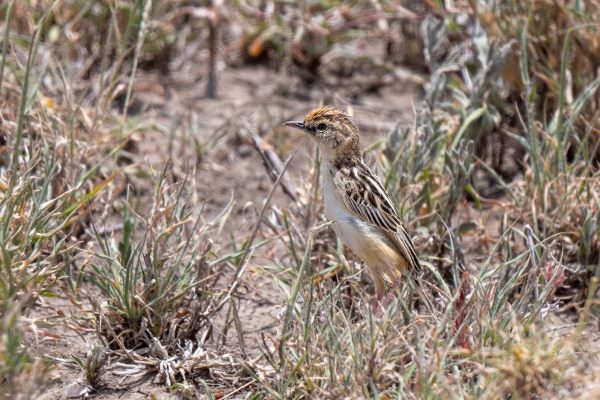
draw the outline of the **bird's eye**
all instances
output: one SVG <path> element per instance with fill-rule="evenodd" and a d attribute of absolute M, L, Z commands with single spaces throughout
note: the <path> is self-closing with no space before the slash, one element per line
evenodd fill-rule
<path fill-rule="evenodd" d="M 323 123 L 320 123 L 317 127 L 318 130 L 321 131 L 325 130 L 327 127 L 327 125 Z"/>

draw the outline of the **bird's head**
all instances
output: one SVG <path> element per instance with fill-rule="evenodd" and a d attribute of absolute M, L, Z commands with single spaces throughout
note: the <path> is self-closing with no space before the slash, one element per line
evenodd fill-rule
<path fill-rule="evenodd" d="M 314 140 L 321 151 L 326 158 L 334 159 L 341 156 L 351 156 L 360 154 L 358 129 L 350 116 L 345 113 L 334 108 L 326 106 L 314 110 L 308 113 L 303 121 L 290 121 L 283 124 L 303 131 Z"/>

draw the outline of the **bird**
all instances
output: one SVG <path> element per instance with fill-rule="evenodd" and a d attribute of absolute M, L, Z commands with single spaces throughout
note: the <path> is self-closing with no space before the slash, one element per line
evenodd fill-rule
<path fill-rule="evenodd" d="M 400 218 L 390 197 L 379 178 L 364 162 L 359 142 L 359 131 L 351 116 L 333 107 L 323 106 L 308 113 L 303 121 L 288 121 L 283 125 L 299 129 L 306 133 L 316 144 L 322 155 L 321 171 L 323 196 L 326 215 L 338 237 L 363 261 L 374 282 L 376 295 L 372 310 L 379 312 L 386 307 L 393 293 L 399 285 L 403 275 L 410 276 L 419 275 L 422 269 L 411 237 Z M 390 289 L 382 304 L 381 300 L 388 286 Z"/>

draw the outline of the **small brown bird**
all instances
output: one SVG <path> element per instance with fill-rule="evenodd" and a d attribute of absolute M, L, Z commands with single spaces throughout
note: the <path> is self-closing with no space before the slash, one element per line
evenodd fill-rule
<path fill-rule="evenodd" d="M 321 170 L 325 210 L 329 220 L 334 221 L 333 228 L 336 233 L 347 246 L 364 261 L 374 282 L 377 296 L 373 308 L 378 308 L 387 285 L 392 285 L 390 292 L 382 304 L 384 308 L 400 282 L 402 275 L 415 275 L 420 271 L 421 267 L 410 236 L 406 230 L 398 215 L 394 205 L 379 179 L 364 162 L 359 144 L 358 129 L 350 116 L 331 107 L 321 107 L 310 112 L 303 121 L 291 121 L 284 124 L 304 131 L 315 141 L 323 156 Z"/>

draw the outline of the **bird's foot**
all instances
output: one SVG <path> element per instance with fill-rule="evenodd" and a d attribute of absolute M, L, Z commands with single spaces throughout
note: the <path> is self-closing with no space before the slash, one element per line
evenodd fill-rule
<path fill-rule="evenodd" d="M 374 307 L 374 310 L 377 309 L 376 318 L 379 318 L 383 312 L 384 312 L 394 293 L 399 286 L 401 282 L 401 278 L 397 278 L 393 283 L 388 292 L 382 303 L 380 301 L 383 294 L 378 294 Z"/>
<path fill-rule="evenodd" d="M 372 312 L 375 313 L 375 314 L 378 319 L 380 312 L 381 304 L 381 300 L 383 296 L 383 293 L 378 293 L 376 297 L 373 301 Z"/>

